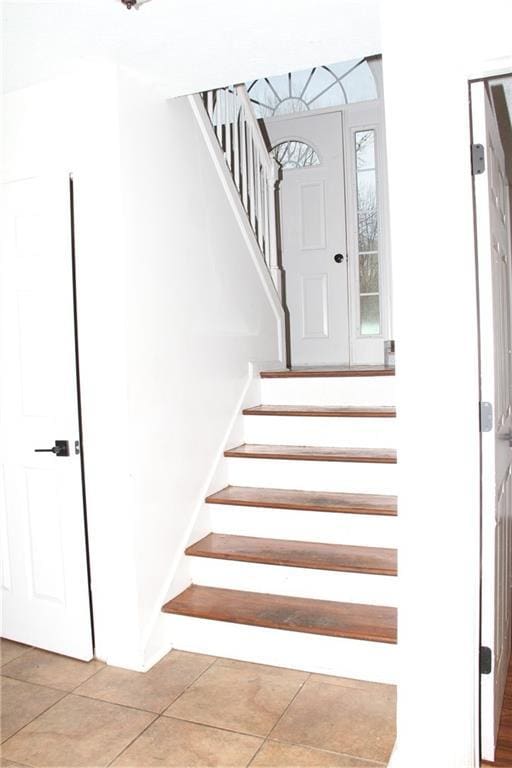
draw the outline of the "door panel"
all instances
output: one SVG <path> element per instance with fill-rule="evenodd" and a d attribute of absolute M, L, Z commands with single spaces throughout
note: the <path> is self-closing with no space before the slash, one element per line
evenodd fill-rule
<path fill-rule="evenodd" d="M 482 591 L 481 628 L 482 644 L 492 649 L 492 674 L 481 676 L 481 729 L 482 757 L 490 761 L 494 759 L 495 746 L 510 654 L 511 626 L 511 582 L 512 566 L 511 535 L 512 505 L 512 454 L 510 436 L 512 426 L 511 377 L 512 341 L 511 337 L 509 192 L 506 180 L 505 160 L 497 123 L 488 91 L 485 83 L 475 83 L 471 89 L 473 142 L 484 145 L 486 154 L 486 171 L 474 177 L 476 209 L 480 319 L 481 399 L 493 404 L 493 430 L 482 433 Z"/>
<path fill-rule="evenodd" d="M 282 251 L 286 298 L 290 316 L 291 358 L 295 365 L 341 364 L 349 362 L 348 302 L 343 157 L 342 117 L 339 112 L 266 121 L 266 127 L 273 146 L 289 138 L 297 139 L 313 147 L 320 160 L 320 164 L 284 169 L 280 187 Z M 333 260 L 336 253 L 341 253 L 345 259 L 339 263 Z"/>
<path fill-rule="evenodd" d="M 4 185 L 4 237 L 0 268 L 0 364 L 2 373 L 0 395 L 0 501 L 2 544 L 2 636 L 21 642 L 83 659 L 92 659 L 92 634 L 90 613 L 81 463 L 74 444 L 79 438 L 75 345 L 69 178 L 62 177 L 33 178 Z M 62 458 L 50 452 L 36 453 L 35 448 L 51 448 L 57 440 L 68 440 L 71 454 Z"/>

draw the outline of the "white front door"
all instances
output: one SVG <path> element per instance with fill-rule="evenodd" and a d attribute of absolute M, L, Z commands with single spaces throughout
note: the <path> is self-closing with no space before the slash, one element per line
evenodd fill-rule
<path fill-rule="evenodd" d="M 328 114 L 308 115 L 280 121 L 268 121 L 267 127 L 273 147 L 291 136 L 300 137 L 301 146 L 293 147 L 294 153 L 309 152 L 310 156 L 305 165 L 299 160 L 295 167 L 286 168 L 286 164 L 294 164 L 294 159 L 286 158 L 280 190 L 282 262 L 284 273 L 285 298 L 289 313 L 290 329 L 291 360 L 294 365 L 340 364 L 349 362 L 348 300 L 345 213 L 343 181 L 343 141 L 341 112 Z"/>
<path fill-rule="evenodd" d="M 482 432 L 482 577 L 481 644 L 492 651 L 492 672 L 481 676 L 481 732 L 482 758 L 493 761 L 510 654 L 511 628 L 512 550 L 512 452 L 510 435 L 512 427 L 512 381 L 511 294 L 510 221 L 509 194 L 504 155 L 497 123 L 486 84 L 482 82 L 471 85 L 471 96 L 474 144 L 483 145 L 485 154 L 485 171 L 474 176 L 476 211 L 480 318 L 481 398 L 492 408 L 492 429 Z"/>
<path fill-rule="evenodd" d="M 282 264 L 284 272 L 285 300 L 289 313 L 291 363 L 297 365 L 382 364 L 385 338 L 389 338 L 389 309 L 386 298 L 388 282 L 386 270 L 385 179 L 383 115 L 380 103 L 370 102 L 350 106 L 344 110 L 281 116 L 265 120 L 265 127 L 283 172 L 280 187 L 280 211 Z"/>
<path fill-rule="evenodd" d="M 0 472 L 2 626 L 1 635 L 7 638 L 85 660 L 93 657 L 81 462 L 79 451 L 79 418 L 77 388 L 70 194 L 69 177 L 65 176 L 33 178 L 4 184 L 4 233 L 0 267 Z M 64 444 L 58 453 L 50 452 L 58 440 Z"/>

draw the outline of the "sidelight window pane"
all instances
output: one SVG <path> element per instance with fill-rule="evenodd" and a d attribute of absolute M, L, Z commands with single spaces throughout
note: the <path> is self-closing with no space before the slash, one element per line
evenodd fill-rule
<path fill-rule="evenodd" d="M 378 231 L 378 215 L 375 147 L 375 130 L 369 129 L 355 132 L 356 181 L 357 191 L 357 213 L 359 273 L 359 323 L 361 335 L 379 335 L 381 331 L 380 317 Z"/>
<path fill-rule="evenodd" d="M 377 295 L 364 295 L 360 296 L 360 331 L 362 335 L 378 335 L 380 332 L 380 301 L 378 293 Z"/>
<path fill-rule="evenodd" d="M 359 259 L 359 286 L 360 294 L 378 294 L 379 290 L 379 273 L 378 256 L 377 252 L 372 254 L 360 254 Z"/>
<path fill-rule="evenodd" d="M 378 249 L 378 223 L 377 212 L 375 209 L 362 213 L 358 213 L 358 247 L 360 252 L 377 251 Z"/>
<path fill-rule="evenodd" d="M 375 167 L 375 153 L 374 130 L 368 130 L 366 131 L 361 131 L 356 133 L 356 147 L 357 169 L 360 170 L 373 170 Z"/>

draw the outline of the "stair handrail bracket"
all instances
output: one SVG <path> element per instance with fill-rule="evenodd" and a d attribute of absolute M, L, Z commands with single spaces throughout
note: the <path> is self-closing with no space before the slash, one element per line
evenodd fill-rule
<path fill-rule="evenodd" d="M 201 96 L 204 106 L 243 206 L 263 259 L 270 273 L 274 285 L 280 297 L 282 296 L 281 273 L 278 257 L 276 203 L 277 185 L 279 178 L 279 165 L 270 154 L 244 83 L 203 92 Z"/>

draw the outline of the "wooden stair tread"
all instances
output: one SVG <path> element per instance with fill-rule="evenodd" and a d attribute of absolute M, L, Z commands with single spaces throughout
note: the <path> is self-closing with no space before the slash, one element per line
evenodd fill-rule
<path fill-rule="evenodd" d="M 295 460 L 375 463 L 396 464 L 397 458 L 395 449 L 372 448 L 351 448 L 321 447 L 286 445 L 245 444 L 225 451 L 224 456 L 231 458 L 249 458 Z"/>
<path fill-rule="evenodd" d="M 191 617 L 307 633 L 387 643 L 396 643 L 396 622 L 397 612 L 396 608 L 273 595 L 192 585 L 179 595 L 164 605 L 162 609 L 165 613 L 177 614 Z"/>
<path fill-rule="evenodd" d="M 396 417 L 396 411 L 395 407 L 389 406 L 371 407 L 359 406 L 318 406 L 296 405 L 259 405 L 242 410 L 244 415 L 267 416 L 296 416 L 319 417 L 346 417 L 369 418 L 391 418 Z"/>
<path fill-rule="evenodd" d="M 286 369 L 280 369 L 264 371 L 260 373 L 261 378 L 296 378 L 319 377 L 358 377 L 381 376 L 395 376 L 395 368 L 380 366 L 356 366 L 352 367 L 345 365 L 345 366 L 293 367 Z"/>
<path fill-rule="evenodd" d="M 246 487 L 234 486 L 227 487 L 207 497 L 205 502 L 214 504 L 256 507 L 340 513 L 369 514 L 387 516 L 397 516 L 397 496 L 385 495 L 340 493 L 336 492 L 321 492 L 298 490 Z"/>
<path fill-rule="evenodd" d="M 211 533 L 187 548 L 186 555 L 193 556 L 274 565 L 297 567 L 310 569 L 397 576 L 397 550 L 390 549 L 285 540 Z"/>

